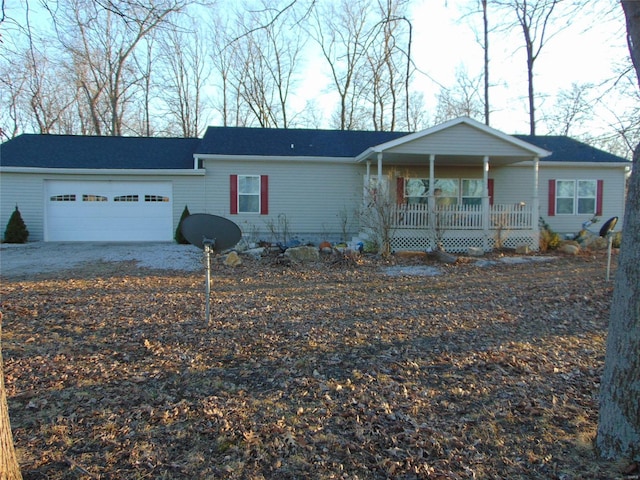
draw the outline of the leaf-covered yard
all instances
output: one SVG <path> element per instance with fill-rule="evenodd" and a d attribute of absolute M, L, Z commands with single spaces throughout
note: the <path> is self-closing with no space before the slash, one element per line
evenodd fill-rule
<path fill-rule="evenodd" d="M 24 479 L 121 479 L 292 478 L 407 479 L 628 478 L 617 465 L 597 461 L 592 448 L 597 419 L 597 393 L 604 355 L 604 342 L 613 282 L 605 282 L 605 253 L 591 253 L 573 257 L 560 256 L 549 262 L 480 266 L 472 262 L 436 266 L 443 272 L 436 276 L 385 276 L 381 259 L 364 258 L 357 264 L 329 260 L 309 265 L 279 265 L 271 259 L 248 261 L 236 268 L 216 266 L 213 272 L 212 325 L 204 324 L 204 274 L 142 270 L 132 263 L 104 263 L 33 280 L 3 280 L 0 306 L 5 315 L 3 346 L 10 413 Z M 392 262 L 421 263 L 426 260 L 396 259 Z"/>

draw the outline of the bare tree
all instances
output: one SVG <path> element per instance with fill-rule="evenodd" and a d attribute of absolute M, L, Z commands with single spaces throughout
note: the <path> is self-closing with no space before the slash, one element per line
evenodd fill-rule
<path fill-rule="evenodd" d="M 263 0 L 259 7 L 253 10 L 236 12 L 234 30 L 226 35 L 230 40 L 226 41 L 223 47 L 218 46 L 216 51 L 223 55 L 216 68 L 223 76 L 223 104 L 224 117 L 228 117 L 232 103 L 236 101 L 236 123 L 240 123 L 240 118 L 245 116 L 243 109 L 247 108 L 260 126 L 288 128 L 290 118 L 290 95 L 299 74 L 300 57 L 305 37 L 301 31 L 292 9 L 271 4 L 268 0 Z"/>
<path fill-rule="evenodd" d="M 161 38 L 161 57 L 164 68 L 160 69 L 159 74 L 161 87 L 163 92 L 162 99 L 170 119 L 170 124 L 178 126 L 178 133 L 184 137 L 198 137 L 202 132 L 203 128 L 204 104 L 203 93 L 210 71 L 209 64 L 205 62 L 206 54 L 203 38 L 203 32 L 199 31 L 196 23 L 192 22 L 188 29 L 175 26 Z"/>
<path fill-rule="evenodd" d="M 508 29 L 516 26 L 521 29 L 524 39 L 524 45 L 526 54 L 528 89 L 529 120 L 531 136 L 536 134 L 536 111 L 534 83 L 534 67 L 542 49 L 547 43 L 549 39 L 559 32 L 561 28 L 565 28 L 570 17 L 564 16 L 564 25 L 559 25 L 554 29 L 553 19 L 558 7 L 562 0 L 500 0 L 496 3 L 505 11 L 514 14 L 516 18 L 514 22 L 503 26 Z"/>
<path fill-rule="evenodd" d="M 568 136 L 571 130 L 578 127 L 592 115 L 592 110 L 593 100 L 590 95 L 594 85 L 586 83 L 582 84 L 573 83 L 569 89 L 564 89 L 560 90 L 556 97 L 555 105 L 550 115 L 546 118 L 546 122 L 551 132 L 560 135 Z"/>
<path fill-rule="evenodd" d="M 601 384 L 599 421 L 596 443 L 600 454 L 606 458 L 640 462 L 640 377 L 640 143 L 634 150 L 632 174 L 629 183 L 624 220 L 624 227 L 609 321 L 604 373 Z M 627 37 L 632 61 L 636 71 L 638 86 L 640 86 L 640 2 L 627 0 L 623 0 L 621 4 L 627 21 Z"/>
<path fill-rule="evenodd" d="M 125 127 L 128 103 L 134 98 L 137 85 L 136 69 L 133 60 L 133 54 L 141 41 L 168 18 L 170 14 L 180 11 L 184 6 L 184 2 L 171 0 L 150 2 L 144 5 L 126 1 L 111 1 L 104 5 L 88 0 L 65 0 L 58 10 L 55 19 L 59 36 L 67 51 L 71 52 L 73 69 L 78 87 L 84 98 L 89 111 L 93 129 L 95 134 L 122 135 Z"/>
<path fill-rule="evenodd" d="M 1 347 L 2 331 L 2 312 L 0 312 L 0 480 L 21 480 L 22 478 L 14 446 L 10 422 L 5 385 L 4 381 L 2 351 Z"/>
<path fill-rule="evenodd" d="M 482 77 L 470 78 L 468 72 L 463 68 L 459 68 L 456 77 L 456 84 L 451 88 L 447 89 L 443 88 L 438 95 L 438 101 L 435 122 L 440 123 L 461 116 L 466 116 L 479 119 L 483 117 L 483 105 L 481 93 Z"/>
<path fill-rule="evenodd" d="M 368 0 L 342 0 L 336 4 L 323 4 L 318 6 L 312 16 L 312 36 L 320 47 L 324 58 L 329 69 L 332 85 L 339 97 L 336 127 L 342 130 L 356 129 L 361 126 L 360 112 L 358 106 L 366 89 L 357 79 L 363 79 L 367 61 L 366 50 L 374 33 L 369 20 L 371 10 Z"/>

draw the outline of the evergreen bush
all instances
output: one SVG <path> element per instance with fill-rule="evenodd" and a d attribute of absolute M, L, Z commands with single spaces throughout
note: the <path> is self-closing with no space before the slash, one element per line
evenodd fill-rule
<path fill-rule="evenodd" d="M 4 241 L 7 243 L 26 243 L 28 238 L 29 233 L 23 220 L 17 205 L 9 220 L 4 233 Z"/>
<path fill-rule="evenodd" d="M 175 241 L 179 244 L 187 244 L 191 243 L 183 236 L 181 229 L 182 223 L 184 219 L 190 215 L 190 213 L 187 206 L 186 205 L 183 211 L 178 225 L 176 229 L 174 237 Z"/>

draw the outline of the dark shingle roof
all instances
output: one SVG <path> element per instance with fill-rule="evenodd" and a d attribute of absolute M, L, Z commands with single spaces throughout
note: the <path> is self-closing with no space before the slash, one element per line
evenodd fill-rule
<path fill-rule="evenodd" d="M 560 161 L 565 162 L 587 162 L 614 163 L 627 162 L 628 160 L 588 145 L 572 138 L 564 136 L 541 136 L 519 135 L 512 136 L 536 146 L 552 152 L 552 154 L 541 159 L 541 161 L 548 162 Z"/>
<path fill-rule="evenodd" d="M 87 136 L 23 134 L 2 144 L 0 148 L 0 166 L 54 168 L 137 169 L 193 169 L 193 153 L 220 155 L 322 157 L 355 157 L 371 147 L 405 136 L 405 132 L 341 131 L 333 130 L 246 128 L 242 127 L 209 127 L 203 139 Z M 619 163 L 628 160 L 590 146 L 568 137 L 513 135 L 519 139 L 552 152 L 550 156 L 540 159 L 545 162 L 553 161 Z"/>
<path fill-rule="evenodd" d="M 0 165 L 19 167 L 64 168 L 127 169 L 186 169 L 193 168 L 193 154 L 200 140 L 196 139 L 131 137 L 86 136 L 24 134 L 2 144 L 0 148 Z"/>
<path fill-rule="evenodd" d="M 284 156 L 339 157 L 355 157 L 369 148 L 395 139 L 407 135 L 407 132 L 390 132 L 335 130 L 290 129 L 277 129 L 234 127 L 208 127 L 203 139 L 196 152 L 202 154 L 231 155 Z"/>

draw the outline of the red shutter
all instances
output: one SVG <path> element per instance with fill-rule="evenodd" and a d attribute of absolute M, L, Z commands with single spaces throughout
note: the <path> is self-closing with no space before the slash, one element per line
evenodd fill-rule
<path fill-rule="evenodd" d="M 556 180 L 549 180 L 548 197 L 548 216 L 554 216 L 555 214 L 556 187 Z"/>
<path fill-rule="evenodd" d="M 396 190 L 397 204 L 402 204 L 405 202 L 404 195 L 404 178 L 402 177 L 397 177 L 396 184 Z"/>
<path fill-rule="evenodd" d="M 260 215 L 268 215 L 268 175 L 261 175 L 260 178 Z"/>
<path fill-rule="evenodd" d="M 238 214 L 238 175 L 230 175 L 230 214 Z"/>
<path fill-rule="evenodd" d="M 597 183 L 597 190 L 596 207 L 596 211 L 595 215 L 597 216 L 601 216 L 603 211 L 603 180 L 598 180 Z"/>
<path fill-rule="evenodd" d="M 494 203 L 494 179 L 490 178 L 489 177 L 487 187 L 488 189 L 489 203 L 491 207 Z"/>

